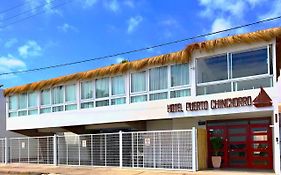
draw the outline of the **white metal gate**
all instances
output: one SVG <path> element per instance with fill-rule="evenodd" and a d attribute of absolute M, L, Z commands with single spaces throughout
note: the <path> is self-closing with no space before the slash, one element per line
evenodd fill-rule
<path fill-rule="evenodd" d="M 106 133 L 102 134 L 72 135 L 58 136 L 58 164 L 75 165 L 109 166 L 131 167 L 144 168 L 184 169 L 189 170 L 195 170 L 196 165 L 194 155 L 195 157 L 195 138 L 192 130 L 181 130 L 175 131 L 155 131 L 133 132 Z"/>
<path fill-rule="evenodd" d="M 71 165 L 107 166 L 129 167 L 136 168 L 151 168 L 174 169 L 181 169 L 195 171 L 197 166 L 196 153 L 196 131 L 194 127 L 192 130 L 151 131 L 131 132 L 104 133 L 100 134 L 86 134 L 82 135 L 68 134 L 58 136 L 36 137 L 26 137 L 12 138 L 8 139 L 8 143 L 6 143 L 7 139 L 0 139 L 0 162 L 13 163 L 25 163 Z M 9 153 L 8 155 L 4 153 Z"/>
<path fill-rule="evenodd" d="M 13 163 L 28 163 L 53 164 L 53 136 L 49 136 L 45 137 L 26 137 L 10 138 L 9 141 L 9 149 L 10 149 L 8 158 L 8 162 Z"/>

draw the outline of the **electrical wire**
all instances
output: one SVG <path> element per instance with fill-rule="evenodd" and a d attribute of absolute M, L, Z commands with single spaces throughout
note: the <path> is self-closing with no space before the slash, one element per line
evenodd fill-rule
<path fill-rule="evenodd" d="M 281 16 L 276 16 L 278 17 L 268 18 L 264 19 L 250 23 L 222 30 L 217 31 L 215 32 L 211 32 L 190 37 L 172 41 L 150 46 L 132 50 L 121 52 L 103 56 L 88 59 L 80 60 L 82 61 L 71 62 L 59 64 L 48 66 L 31 69 L 16 71 L 0 73 L 0 76 L 12 74 L 16 74 L 23 73 L 39 71 L 49 69 L 55 68 L 68 66 L 93 61 L 105 59 L 128 54 L 139 52 L 156 48 L 174 44 L 179 43 L 186 41 L 195 39 L 209 36 L 229 31 L 243 28 L 263 23 L 276 20 L 281 18 Z"/>
<path fill-rule="evenodd" d="M 2 29 L 17 23 L 19 23 L 27 20 L 41 14 L 46 13 L 45 9 L 44 11 L 39 11 L 36 13 L 34 13 L 34 14 L 18 20 L 16 20 L 13 22 L 11 22 L 5 25 L 0 26 L 0 29 Z M 60 7 L 61 7 L 73 1 L 71 0 L 67 0 L 69 1 L 66 1 L 63 3 L 58 4 L 51 7 L 50 9 L 54 9 Z"/>

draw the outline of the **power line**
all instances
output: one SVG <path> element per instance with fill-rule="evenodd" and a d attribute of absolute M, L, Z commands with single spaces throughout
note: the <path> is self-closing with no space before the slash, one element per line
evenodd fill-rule
<path fill-rule="evenodd" d="M 22 22 L 27 20 L 31 18 L 41 14 L 46 13 L 46 11 L 40 11 L 34 14 L 21 19 L 17 20 L 13 22 L 11 22 L 5 25 L 0 26 L 0 30 L 2 27 L 2 29 L 14 24 Z M 54 9 L 65 5 L 73 1 L 71 0 L 67 0 L 69 1 L 66 1 L 63 3 L 58 4 L 51 7 L 50 9 Z"/>
<path fill-rule="evenodd" d="M 13 10 L 22 6 L 26 5 L 26 3 L 20 3 L 22 4 L 18 4 L 14 6 L 4 10 L 0 11 L 0 14 L 3 14 Z"/>
<path fill-rule="evenodd" d="M 24 14 L 26 14 L 33 11 L 33 10 L 37 10 L 38 9 L 43 8 L 47 5 L 50 4 L 50 5 L 54 4 L 54 1 L 56 0 L 54 0 L 48 3 L 44 3 L 40 5 L 33 8 L 31 8 L 15 15 L 11 16 L 7 18 L 2 19 L 1 22 L 9 20 L 15 18 Z"/>
<path fill-rule="evenodd" d="M 117 53 L 103 56 L 92 58 L 74 62 L 70 62 L 66 63 L 53 65 L 49 66 L 41 67 L 32 69 L 17 71 L 0 73 L 0 76 L 4 75 L 15 74 L 31 72 L 39 71 L 48 69 L 61 67 L 73 65 L 93 61 L 119 56 L 139 52 L 156 48 L 174 44 L 186 41 L 204 37 L 213 35 L 229 31 L 243 28 L 259 24 L 267 22 L 276 20 L 281 18 L 281 16 L 277 16 L 277 17 L 263 19 L 255 22 L 237 26 L 235 27 L 230 28 L 214 32 L 211 32 L 194 36 L 182 39 L 172 41 L 168 42 L 141 48 L 127 51 Z"/>

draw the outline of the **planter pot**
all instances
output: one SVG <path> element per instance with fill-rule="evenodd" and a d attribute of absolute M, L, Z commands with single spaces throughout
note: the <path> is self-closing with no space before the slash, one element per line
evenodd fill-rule
<path fill-rule="evenodd" d="M 212 164 L 214 168 L 220 168 L 221 164 L 221 156 L 212 156 Z"/>

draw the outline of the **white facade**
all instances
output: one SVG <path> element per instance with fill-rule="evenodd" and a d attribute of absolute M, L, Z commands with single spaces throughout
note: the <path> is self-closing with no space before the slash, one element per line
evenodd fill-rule
<path fill-rule="evenodd" d="M 138 121 L 145 121 L 145 125 L 146 130 L 164 130 L 189 129 L 193 127 L 200 127 L 205 128 L 205 125 L 198 125 L 199 121 L 234 119 L 248 118 L 271 117 L 272 121 L 273 133 L 272 141 L 274 162 L 273 167 L 278 174 L 280 171 L 279 118 L 278 105 L 281 101 L 281 95 L 278 88 L 277 79 L 276 56 L 275 40 L 268 42 L 263 42 L 247 45 L 236 45 L 225 49 L 217 49 L 210 53 L 200 52 L 194 52 L 192 59 L 188 66 L 189 83 L 178 87 L 172 87 L 170 77 L 167 81 L 168 86 L 163 90 L 149 91 L 149 68 L 146 72 L 146 91 L 138 93 L 132 93 L 130 84 L 132 80 L 131 77 L 131 72 L 125 74 L 125 93 L 121 95 L 110 95 L 104 98 L 91 100 L 95 103 L 101 100 L 108 100 L 109 106 L 96 107 L 84 109 L 81 109 L 81 95 L 80 90 L 81 86 L 81 82 L 72 82 L 69 84 L 74 84 L 77 90 L 75 95 L 77 99 L 73 102 L 69 103 L 64 100 L 63 107 L 64 111 L 38 114 L 42 106 L 37 106 L 37 115 L 30 115 L 14 117 L 9 117 L 9 105 L 7 97 L 7 110 L 6 119 L 7 129 L 12 131 L 36 129 L 41 130 L 49 130 L 71 126 L 82 126 L 86 129 L 92 129 L 96 125 L 106 125 L 113 128 L 118 126 L 118 124 L 122 123 Z M 232 71 L 228 75 L 227 80 L 224 80 L 212 82 L 198 83 L 197 61 L 204 58 L 227 53 L 234 53 L 258 49 L 259 48 L 267 48 L 272 60 L 268 67 L 268 71 L 272 71 L 272 75 L 268 72 L 267 74 L 233 78 Z M 263 88 L 272 100 L 273 106 L 258 108 L 253 105 L 215 109 L 209 108 L 206 110 L 198 110 L 192 111 L 186 110 L 186 102 L 194 102 L 209 101 L 216 100 L 229 98 L 250 97 L 254 100 L 258 95 L 260 90 L 257 86 L 255 89 L 239 90 L 236 82 L 252 80 L 262 79 L 267 78 L 272 79 L 270 87 Z M 224 83 L 230 83 L 230 92 L 224 92 L 198 95 L 200 87 L 216 85 Z M 131 103 L 131 97 L 139 95 L 145 95 L 148 100 L 152 94 L 157 93 L 167 93 L 167 99 Z M 167 112 L 167 105 L 182 103 L 183 112 Z M 174 90 L 188 90 L 189 95 L 176 98 L 170 98 L 171 94 Z M 112 100 L 125 98 L 124 104 L 114 105 Z M 65 111 L 67 105 L 78 105 L 76 110 Z M 171 65 L 167 65 L 167 72 L 169 78 L 171 75 Z M 233 54 L 227 54 L 227 64 L 231 64 L 229 56 Z M 39 94 L 36 102 L 41 103 Z M 112 90 L 109 84 L 109 93 L 112 94 Z M 50 109 L 58 106 L 53 105 Z M 269 68 L 271 63 L 272 70 Z"/>

